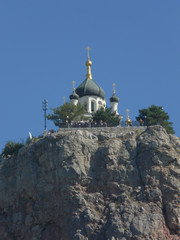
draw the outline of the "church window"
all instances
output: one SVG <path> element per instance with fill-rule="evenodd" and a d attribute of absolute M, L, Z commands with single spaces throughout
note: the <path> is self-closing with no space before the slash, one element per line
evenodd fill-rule
<path fill-rule="evenodd" d="M 94 112 L 95 110 L 94 102 L 92 100 L 91 105 L 91 112 Z"/>

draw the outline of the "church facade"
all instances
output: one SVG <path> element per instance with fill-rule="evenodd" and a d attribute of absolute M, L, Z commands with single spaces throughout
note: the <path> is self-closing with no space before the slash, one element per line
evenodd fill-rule
<path fill-rule="evenodd" d="M 82 104 L 85 108 L 86 113 L 85 116 L 90 117 L 91 117 L 93 113 L 102 108 L 105 109 L 106 107 L 106 103 L 104 90 L 93 80 L 91 72 L 91 67 L 92 63 L 89 56 L 89 47 L 88 50 L 88 58 L 86 62 L 87 72 L 85 80 L 75 89 L 74 86 L 74 80 L 73 83 L 73 91 L 71 95 L 69 96 L 70 98 L 70 102 L 72 102 L 75 106 L 78 103 Z M 113 84 L 114 88 L 112 97 L 110 98 L 111 110 L 112 112 L 117 114 L 118 116 L 118 109 L 117 111 L 119 99 L 116 95 L 115 90 L 115 84 Z"/>

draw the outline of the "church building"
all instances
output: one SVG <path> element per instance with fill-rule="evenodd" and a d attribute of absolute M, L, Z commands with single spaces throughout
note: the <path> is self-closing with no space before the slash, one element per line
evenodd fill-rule
<path fill-rule="evenodd" d="M 84 105 L 86 112 L 85 116 L 87 117 L 91 117 L 93 113 L 102 108 L 106 109 L 106 103 L 104 90 L 93 80 L 91 72 L 91 67 L 92 63 L 89 56 L 89 52 L 90 48 L 89 47 L 87 48 L 88 52 L 88 58 L 86 62 L 87 72 L 85 80 L 75 89 L 74 86 L 74 80 L 73 83 L 73 91 L 71 95 L 70 96 L 70 102 L 71 102 L 75 105 L 77 105 L 77 103 Z M 114 114 L 114 112 L 118 115 L 119 115 L 117 110 L 118 106 L 119 99 L 116 95 L 115 90 L 115 84 L 113 84 L 114 89 L 112 97 L 110 98 L 111 110 Z"/>

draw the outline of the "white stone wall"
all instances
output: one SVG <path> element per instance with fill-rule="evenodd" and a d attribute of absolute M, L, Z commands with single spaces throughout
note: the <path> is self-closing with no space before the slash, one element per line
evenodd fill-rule
<path fill-rule="evenodd" d="M 88 113 L 93 113 L 92 111 L 91 102 L 95 103 L 94 104 L 94 112 L 95 112 L 102 107 L 105 108 L 106 106 L 106 101 L 99 97 L 95 96 L 84 96 L 80 98 L 79 99 L 79 103 L 83 105 L 86 105 L 87 107 L 87 109 L 86 109 Z"/>
<path fill-rule="evenodd" d="M 78 101 L 77 99 L 72 99 L 69 101 L 75 105 L 77 105 Z"/>

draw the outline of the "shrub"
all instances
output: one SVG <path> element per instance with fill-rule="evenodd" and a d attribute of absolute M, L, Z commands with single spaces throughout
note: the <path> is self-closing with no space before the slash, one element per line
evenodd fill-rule
<path fill-rule="evenodd" d="M 12 141 L 8 141 L 5 146 L 1 154 L 2 157 L 8 158 L 10 156 L 17 156 L 18 154 L 19 149 L 23 147 L 25 145 L 21 143 L 17 143 Z"/>

